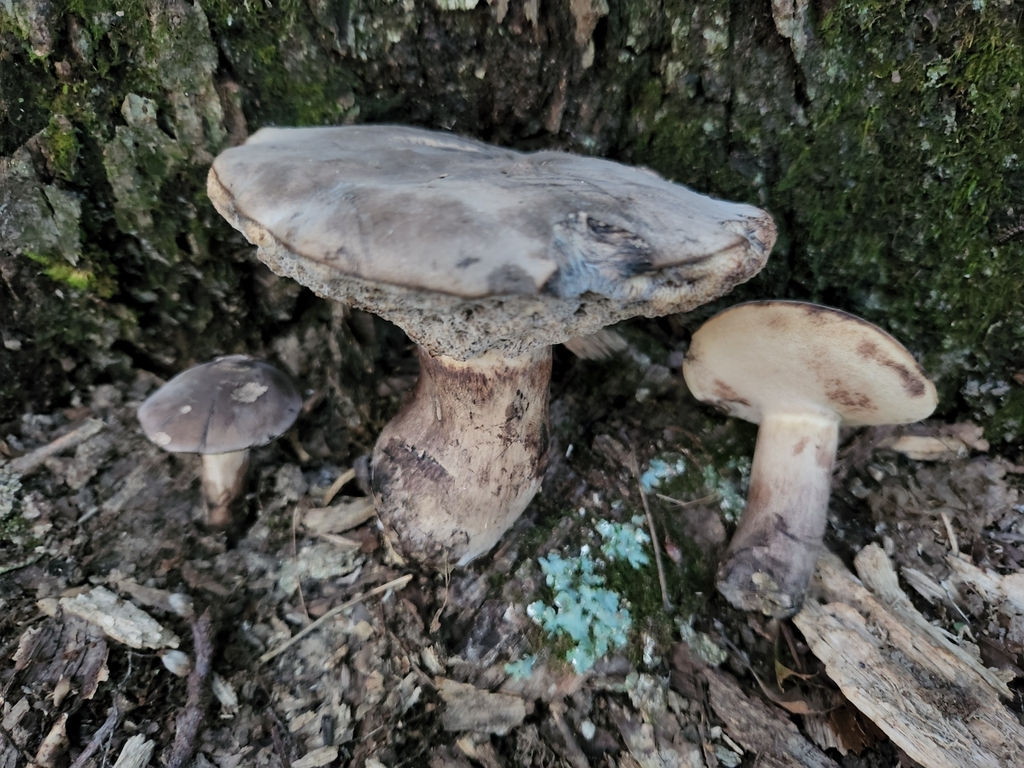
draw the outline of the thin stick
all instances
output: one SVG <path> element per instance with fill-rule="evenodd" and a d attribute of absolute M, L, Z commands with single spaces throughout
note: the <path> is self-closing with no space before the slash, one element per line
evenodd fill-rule
<path fill-rule="evenodd" d="M 713 494 L 694 500 L 684 502 L 663 494 L 656 493 L 655 496 L 664 501 L 671 503 L 680 507 L 687 507 L 711 501 L 717 498 L 718 494 Z"/>
<path fill-rule="evenodd" d="M 103 421 L 89 418 L 81 426 L 47 444 L 11 461 L 10 466 L 15 472 L 23 476 L 30 474 L 43 465 L 46 459 L 68 449 L 73 448 L 99 433 L 105 426 Z"/>
<path fill-rule="evenodd" d="M 959 555 L 959 547 L 957 537 L 951 523 L 951 518 L 946 512 L 941 513 L 941 518 L 944 525 L 949 546 L 951 551 L 951 555 L 955 557 Z"/>
<path fill-rule="evenodd" d="M 368 598 L 392 589 L 402 589 L 412 578 L 412 574 L 408 574 L 399 578 L 383 584 L 357 596 L 326 612 L 318 619 L 297 633 L 277 648 L 263 654 L 258 660 L 259 665 L 269 661 L 282 653 L 296 643 L 302 638 L 321 627 L 325 623 L 345 610 Z"/>
<path fill-rule="evenodd" d="M 299 505 L 295 504 L 292 517 L 291 526 L 291 532 L 293 548 L 293 557 L 298 558 L 296 535 L 297 521 Z M 304 617 L 308 621 L 310 617 L 305 602 L 301 583 L 301 579 L 297 579 L 297 589 L 300 605 L 302 609 Z"/>
<path fill-rule="evenodd" d="M 186 707 L 176 718 L 175 738 L 166 765 L 170 768 L 181 768 L 192 754 L 195 747 L 195 739 L 204 718 L 203 695 L 206 685 L 206 680 L 210 673 L 213 653 L 212 640 L 212 622 L 209 608 L 199 618 L 191 623 L 195 658 L 195 662 L 188 679 Z"/>
<path fill-rule="evenodd" d="M 85 748 L 71 765 L 70 768 L 83 768 L 113 732 L 120 718 L 120 713 L 115 699 L 115 704 L 109 709 L 107 717 L 105 721 L 95 733 Z"/>
<path fill-rule="evenodd" d="M 638 465 L 634 451 L 631 456 L 632 469 L 638 482 L 638 487 L 649 528 L 661 590 L 663 598 L 663 606 L 666 611 L 670 610 L 671 606 L 668 596 L 668 589 L 662 561 L 661 550 L 647 496 L 644 490 Z"/>
<path fill-rule="evenodd" d="M 445 590 L 445 596 L 443 602 L 434 615 L 429 628 L 431 633 L 437 633 L 440 628 L 440 618 L 447 604 L 450 590 L 450 581 L 451 569 L 448 560 L 448 553 L 446 549 L 444 560 Z"/>

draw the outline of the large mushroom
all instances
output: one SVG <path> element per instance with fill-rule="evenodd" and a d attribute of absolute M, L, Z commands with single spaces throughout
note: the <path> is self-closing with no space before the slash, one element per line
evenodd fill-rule
<path fill-rule="evenodd" d="M 420 347 L 421 375 L 412 398 L 379 437 L 372 459 L 372 488 L 383 529 L 399 552 L 433 566 L 464 564 L 488 550 L 523 511 L 540 486 L 547 449 L 547 390 L 551 366 L 550 346 L 635 315 L 655 316 L 684 311 L 717 297 L 754 275 L 764 264 L 776 235 L 771 217 L 754 207 L 710 199 L 639 168 L 557 152 L 525 154 L 437 132 L 392 125 L 297 129 L 264 129 L 216 158 L 208 178 L 208 192 L 216 208 L 258 248 L 258 257 L 278 274 L 291 277 L 320 295 L 375 313 L 400 326 Z"/>
<path fill-rule="evenodd" d="M 298 417 L 302 401 L 291 381 L 281 372 L 265 362 L 243 355 L 230 355 L 189 369 L 175 376 L 146 399 L 138 409 L 137 417 L 148 439 L 166 451 L 199 454 L 202 458 L 202 492 L 206 525 L 221 529 L 230 527 L 232 505 L 243 492 L 251 449 L 268 443 L 288 430 Z"/>
<path fill-rule="evenodd" d="M 684 378 L 693 395 L 731 415 L 759 425 L 746 507 L 717 576 L 717 588 L 733 606 L 782 618 L 798 612 L 821 547 L 826 527 L 832 468 L 837 448 L 839 427 L 907 423 L 928 417 L 937 405 L 936 389 L 908 351 L 890 335 L 866 321 L 836 309 L 794 301 L 762 301 L 737 305 L 711 318 L 694 334 L 683 365 Z"/>

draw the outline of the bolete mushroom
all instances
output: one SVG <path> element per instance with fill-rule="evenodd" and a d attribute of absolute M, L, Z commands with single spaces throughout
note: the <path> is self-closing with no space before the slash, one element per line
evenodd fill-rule
<path fill-rule="evenodd" d="M 798 612 L 819 553 L 826 528 L 832 468 L 837 448 L 839 426 L 910 423 L 929 416 L 937 404 L 936 390 L 909 352 L 891 336 L 866 321 L 836 309 L 794 301 L 761 301 L 737 305 L 711 318 L 694 334 L 682 368 L 685 380 L 694 396 L 730 414 L 759 425 L 746 507 L 717 576 L 717 588 L 733 606 L 782 618 Z"/>
<path fill-rule="evenodd" d="M 776 237 L 772 218 L 754 207 L 706 198 L 643 169 L 557 152 L 520 153 L 443 133 L 391 125 L 298 129 L 264 129 L 216 158 L 208 178 L 208 194 L 221 214 L 259 248 L 258 255 L 275 273 L 293 278 L 316 293 L 377 314 L 401 327 L 420 347 L 421 377 L 410 401 L 379 437 L 372 458 L 372 490 L 383 529 L 400 553 L 434 566 L 463 564 L 488 551 L 525 508 L 540 486 L 547 452 L 547 392 L 551 365 L 550 346 L 635 315 L 656 316 L 690 309 L 723 294 L 761 269 Z"/>
<path fill-rule="evenodd" d="M 230 355 L 189 369 L 173 377 L 142 403 L 137 412 L 138 419 L 148 439 L 166 451 L 200 454 L 202 458 L 202 489 L 206 525 L 223 530 L 231 525 L 231 505 L 242 494 L 251 449 L 268 443 L 289 429 L 298 417 L 302 401 L 291 381 L 280 371 L 265 362 L 243 355 Z"/>

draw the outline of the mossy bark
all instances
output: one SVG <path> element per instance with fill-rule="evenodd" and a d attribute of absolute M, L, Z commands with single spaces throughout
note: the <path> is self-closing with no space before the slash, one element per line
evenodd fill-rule
<path fill-rule="evenodd" d="M 822 301 L 863 315 L 885 327 L 916 352 L 939 383 L 945 413 L 981 418 L 993 438 L 1024 439 L 1024 241 L 1008 236 L 1024 212 L 1024 36 L 1015 4 L 1004 0 L 966 0 L 939 4 L 882 0 L 778 0 L 743 3 L 720 0 L 429 0 L 208 0 L 204 4 L 175 0 L 0 0 L 0 414 L 28 401 L 40 407 L 67 399 L 74 387 L 127 372 L 132 363 L 166 369 L 228 351 L 258 350 L 296 318 L 295 296 L 282 304 L 238 239 L 205 201 L 203 179 L 212 155 L 261 126 L 386 120 L 440 128 L 522 148 L 556 147 L 644 164 L 702 191 L 764 205 L 775 215 L 783 234 L 765 273 L 728 299 L 784 296 Z"/>

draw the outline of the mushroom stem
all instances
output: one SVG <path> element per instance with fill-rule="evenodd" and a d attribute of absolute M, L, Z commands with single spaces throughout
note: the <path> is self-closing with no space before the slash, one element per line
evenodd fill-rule
<path fill-rule="evenodd" d="M 242 494 L 250 451 L 246 450 L 217 454 L 206 454 L 202 456 L 202 493 L 205 506 L 205 522 L 208 527 L 219 529 L 228 528 L 231 524 L 231 507 L 236 498 Z"/>
<path fill-rule="evenodd" d="M 837 447 L 839 418 L 832 413 L 765 414 L 760 424 L 752 466 L 746 507 L 717 576 L 717 589 L 735 607 L 781 618 L 799 611 L 805 590 L 813 573 L 826 528 L 832 469 Z"/>
<path fill-rule="evenodd" d="M 410 401 L 382 431 L 373 452 L 372 488 L 377 511 L 386 535 L 399 553 L 430 566 L 463 565 L 489 550 L 521 514 L 540 487 L 546 461 L 548 441 L 548 387 L 551 369 L 551 347 L 544 347 L 510 359 L 492 351 L 464 362 L 443 356 L 434 358 L 420 347 L 420 379 Z"/>

